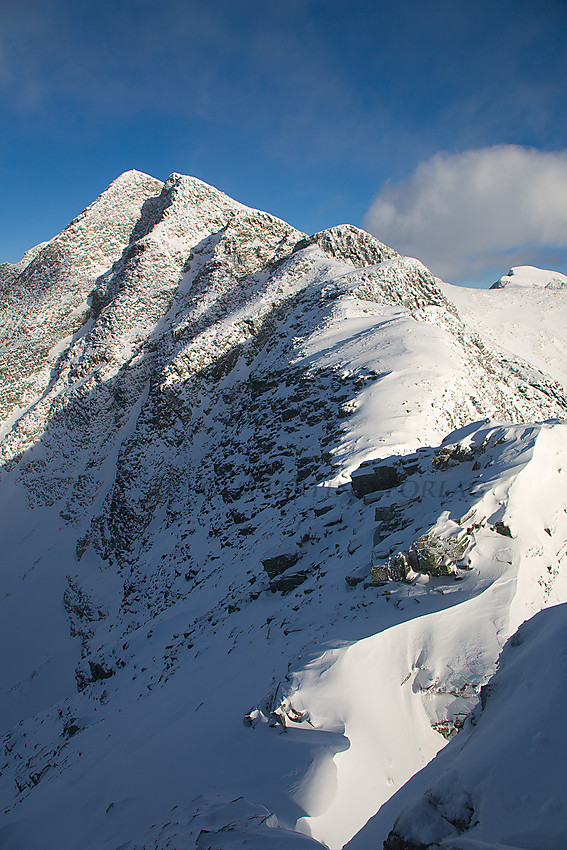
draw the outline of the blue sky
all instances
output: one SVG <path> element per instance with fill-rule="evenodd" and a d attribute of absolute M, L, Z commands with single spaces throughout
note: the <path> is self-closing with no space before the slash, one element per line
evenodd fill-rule
<path fill-rule="evenodd" d="M 265 209 L 310 233 L 343 221 L 388 230 L 375 234 L 402 251 L 420 256 L 436 272 L 454 280 L 486 282 L 507 271 L 507 265 L 544 262 L 567 272 L 567 238 L 552 223 L 567 215 L 567 165 L 567 74 L 565 70 L 566 2 L 516 0 L 355 2 L 289 0 L 280 6 L 257 0 L 160 0 L 73 0 L 0 0 L 0 260 L 17 261 L 27 248 L 56 234 L 120 173 L 134 167 L 164 180 L 173 170 L 201 178 L 248 205 Z M 437 230 L 446 230 L 446 241 L 463 253 L 444 265 L 442 240 L 429 254 L 428 228 L 437 225 L 429 195 L 438 175 L 448 188 L 436 205 L 444 208 Z M 467 187 L 486 182 L 487 164 L 490 180 L 455 236 Z M 496 216 L 488 249 L 471 222 L 483 217 L 484 206 Z M 554 196 L 551 210 L 538 201 L 550 188 Z M 526 203 L 531 209 L 527 220 L 514 223 Z M 509 227 L 500 239 L 497 224 L 505 217 Z"/>

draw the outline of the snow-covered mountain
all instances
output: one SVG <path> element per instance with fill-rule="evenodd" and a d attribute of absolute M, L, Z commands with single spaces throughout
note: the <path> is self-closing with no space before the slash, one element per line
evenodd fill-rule
<path fill-rule="evenodd" d="M 567 276 L 558 272 L 538 268 L 530 266 L 521 266 L 511 268 L 507 275 L 503 276 L 490 287 L 495 289 L 512 286 L 529 287 L 562 288 L 567 286 Z"/>
<path fill-rule="evenodd" d="M 165 183 L 128 171 L 55 239 L 28 252 L 20 263 L 0 265 L 1 352 L 0 511 L 2 670 L 1 846 L 17 850 L 276 847 L 381 847 L 428 847 L 448 839 L 524 847 L 536 823 L 544 841 L 567 831 L 563 789 L 545 819 L 523 801 L 521 835 L 483 812 L 493 785 L 477 791 L 479 766 L 466 759 L 474 739 L 488 755 L 506 712 L 505 693 L 491 721 L 478 706 L 504 644 L 526 618 L 567 600 L 566 385 L 567 289 L 511 287 L 479 293 L 441 283 L 422 265 L 347 224 L 308 237 L 270 214 L 249 209 L 199 180 L 174 174 Z M 439 811 L 449 827 L 418 830 L 422 776 L 450 790 Z M 524 747 L 525 724 L 548 722 L 534 699 L 506 731 L 508 747 Z M 532 676 L 534 652 L 528 648 L 494 682 Z M 538 647 L 559 625 L 528 633 Z M 494 787 L 506 795 L 506 772 L 494 772 Z M 510 786 L 510 811 L 520 798 L 519 781 Z"/>

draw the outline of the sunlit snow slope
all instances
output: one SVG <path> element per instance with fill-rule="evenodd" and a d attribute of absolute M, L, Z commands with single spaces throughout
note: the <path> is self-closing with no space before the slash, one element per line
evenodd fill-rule
<path fill-rule="evenodd" d="M 249 209 L 196 179 L 174 174 L 165 183 L 128 171 L 53 241 L 30 251 L 18 265 L 1 265 L 2 357 L 0 508 L 2 682 L 1 846 L 18 850 L 276 847 L 377 847 L 386 839 L 427 764 L 451 738 L 450 748 L 470 732 L 469 715 L 494 670 L 502 645 L 525 619 L 566 599 L 566 428 L 564 290 L 507 288 L 471 295 L 436 281 L 425 267 L 348 224 L 308 237 L 269 214 Z M 495 826 L 476 805 L 474 826 L 486 842 Z"/>

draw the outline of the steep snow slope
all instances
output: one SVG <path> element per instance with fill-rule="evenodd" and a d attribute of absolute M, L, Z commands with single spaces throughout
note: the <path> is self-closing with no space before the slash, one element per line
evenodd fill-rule
<path fill-rule="evenodd" d="M 112 186 L 141 185 L 138 214 L 127 205 L 123 252 L 73 297 L 90 301 L 90 315 L 80 331 L 58 340 L 57 353 L 34 359 L 32 389 L 8 408 L 0 474 L 0 543 L 3 559 L 0 623 L 3 644 L 16 647 L 2 662 L 4 748 L 1 785 L 7 813 L 0 837 L 7 848 L 213 847 L 314 845 L 302 832 L 338 848 L 441 747 L 473 706 L 505 640 L 523 618 L 566 595 L 560 567 L 564 554 L 564 425 L 469 425 L 484 416 L 523 423 L 563 416 L 567 403 L 556 363 L 530 365 L 466 319 L 426 269 L 350 225 L 307 237 L 271 215 L 248 209 L 196 179 L 173 174 L 165 184 L 131 173 Z M 286 697 L 307 717 L 282 734 L 266 722 Z M 23 280 L 21 300 L 49 328 L 60 301 L 41 302 Z M 13 351 L 14 372 L 27 369 L 25 356 Z M 465 426 L 435 450 L 448 430 Z M 390 482 L 384 491 L 374 489 L 382 474 Z"/>
<path fill-rule="evenodd" d="M 481 335 L 486 344 L 494 346 L 512 360 L 518 360 L 531 365 L 549 375 L 565 387 L 567 383 L 567 289 L 542 289 L 534 286 L 523 288 L 510 286 L 502 289 L 482 290 L 454 286 L 439 282 L 440 287 L 448 299 L 456 305 L 463 321 Z"/>
<path fill-rule="evenodd" d="M 437 457 L 454 457 L 455 466 L 422 478 L 412 489 L 422 496 L 418 504 L 400 502 L 408 529 L 398 533 L 397 551 L 402 550 L 424 530 L 428 552 L 433 550 L 435 540 L 445 541 L 445 552 L 454 544 L 453 559 L 461 561 L 464 572 L 453 568 L 443 580 L 421 570 L 409 573 L 404 590 L 385 590 L 387 600 L 402 609 L 413 608 L 410 620 L 336 652 L 331 669 L 327 659 L 300 675 L 294 705 L 308 706 L 313 715 L 321 705 L 326 722 L 341 722 L 351 747 L 335 758 L 337 789 L 332 806 L 304 822 L 331 847 L 340 847 L 383 802 L 440 748 L 439 733 L 451 734 L 451 723 L 459 727 L 498 653 L 498 645 L 526 618 L 551 601 L 566 597 L 567 579 L 560 566 L 565 563 L 565 499 L 556 499 L 564 480 L 557 466 L 567 447 L 565 428 L 488 428 L 479 429 L 454 442 L 464 453 L 451 452 L 448 444 Z M 386 537 L 373 552 L 374 561 L 380 562 L 391 547 L 392 537 Z M 394 502 L 410 492 L 410 477 L 393 494 Z M 439 518 L 426 529 L 418 526 L 428 513 Z M 382 512 L 393 502 L 390 494 L 378 503 Z M 447 599 L 442 603 L 431 601 L 439 593 Z M 533 514 L 533 499 L 540 509 Z M 475 475 L 474 464 L 484 471 Z M 437 500 L 427 496 L 437 491 Z"/>
<path fill-rule="evenodd" d="M 458 850 L 482 850 L 489 847 L 546 849 L 563 847 L 567 833 L 567 817 L 563 792 L 564 776 L 562 759 L 557 756 L 565 753 L 567 744 L 563 712 L 567 682 L 566 655 L 566 611 L 564 604 L 541 612 L 521 627 L 507 643 L 499 660 L 497 674 L 482 690 L 480 703 L 463 732 L 424 772 L 430 784 L 426 794 L 404 810 L 384 846 L 389 850 L 431 847 Z"/>

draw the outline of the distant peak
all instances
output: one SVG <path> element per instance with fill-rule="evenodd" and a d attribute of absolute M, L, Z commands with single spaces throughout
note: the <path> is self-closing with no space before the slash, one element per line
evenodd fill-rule
<path fill-rule="evenodd" d="M 553 289 L 567 287 L 567 276 L 555 271 L 542 269 L 531 266 L 518 266 L 510 269 L 507 275 L 503 276 L 490 287 L 492 289 L 498 289 L 510 286 L 525 287 L 539 287 Z"/>

